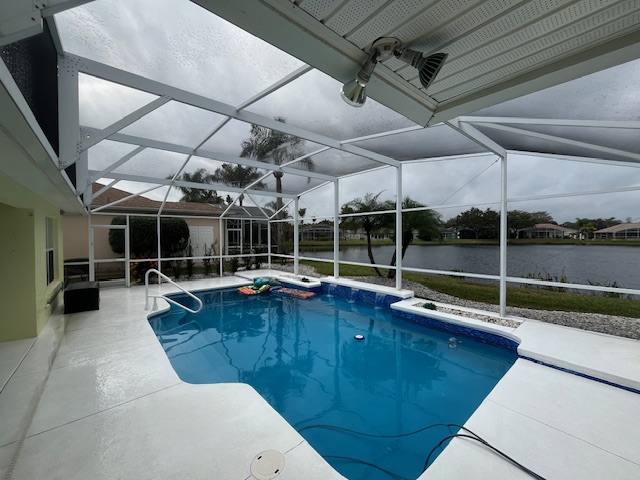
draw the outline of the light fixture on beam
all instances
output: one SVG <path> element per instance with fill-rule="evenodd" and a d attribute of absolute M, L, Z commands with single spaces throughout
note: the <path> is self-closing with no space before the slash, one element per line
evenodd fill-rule
<path fill-rule="evenodd" d="M 419 76 L 420 82 L 425 89 L 429 87 L 441 69 L 448 56 L 446 53 L 436 53 L 424 58 L 422 53 L 407 48 L 403 48 L 401 42 L 397 38 L 381 37 L 372 44 L 369 55 L 363 66 L 357 74 L 355 79 L 344 84 L 341 90 L 341 96 L 345 102 L 354 107 L 361 107 L 367 101 L 366 88 L 375 67 L 379 61 L 383 61 L 393 56 L 417 69 Z"/>

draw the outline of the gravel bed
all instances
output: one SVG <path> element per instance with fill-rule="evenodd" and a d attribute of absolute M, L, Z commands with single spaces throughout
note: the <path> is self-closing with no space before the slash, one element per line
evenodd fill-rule
<path fill-rule="evenodd" d="M 507 315 L 511 317 L 536 320 L 544 322 L 578 328 L 585 330 L 640 340 L 640 319 L 591 313 L 539 310 L 514 307 L 507 307 Z M 499 313 L 499 306 L 466 300 L 434 291 L 416 282 L 403 280 L 402 288 L 413 291 L 418 298 L 434 302 Z M 345 277 L 353 280 L 380 285 L 395 287 L 395 280 L 379 277 L 366 276 L 368 277 Z M 503 325 L 494 318 L 481 315 L 476 315 L 456 310 L 451 313 Z M 313 268 L 305 265 L 299 265 L 299 274 L 308 276 L 319 277 Z M 281 270 L 292 271 L 292 266 L 278 266 L 277 269 Z M 446 311 L 440 307 L 439 311 Z"/>
<path fill-rule="evenodd" d="M 455 315 L 476 320 L 479 320 L 484 322 L 503 326 L 512 328 L 516 328 L 523 322 L 509 319 L 496 317 L 487 315 L 482 315 L 474 312 L 470 312 L 463 310 L 438 306 L 436 311 Z M 427 301 L 415 304 L 418 307 L 422 307 Z"/>

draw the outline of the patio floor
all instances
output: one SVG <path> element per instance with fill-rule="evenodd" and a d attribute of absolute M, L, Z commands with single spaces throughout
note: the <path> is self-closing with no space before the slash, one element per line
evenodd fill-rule
<path fill-rule="evenodd" d="M 100 310 L 63 316 L 60 306 L 38 338 L 0 344 L 0 419 L 0 476 L 9 472 L 14 480 L 114 478 L 159 479 L 251 479 L 250 462 L 259 452 L 273 449 L 284 453 L 287 465 L 277 479 L 343 479 L 250 386 L 239 384 L 189 385 L 179 379 L 147 322 L 143 288 L 102 288 Z M 465 425 L 497 447 L 547 479 L 640 479 L 640 394 L 595 381 L 520 358 Z M 640 390 L 640 342 L 541 323 L 529 320 L 512 332 L 522 339 L 520 354 Z M 455 439 L 420 479 L 525 479 L 532 478 L 478 443 Z M 183 282 L 191 290 L 243 283 L 240 277 Z M 162 291 L 173 290 L 165 284 Z"/>

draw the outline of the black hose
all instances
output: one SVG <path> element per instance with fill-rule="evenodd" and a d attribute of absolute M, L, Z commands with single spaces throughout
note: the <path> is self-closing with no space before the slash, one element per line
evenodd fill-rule
<path fill-rule="evenodd" d="M 537 480 L 545 480 L 544 478 L 518 462 L 506 454 L 490 444 L 481 437 L 469 429 L 461 425 L 452 423 L 441 423 L 426 426 L 414 431 L 392 435 L 381 435 L 362 432 L 334 425 L 326 424 L 316 424 L 304 426 L 297 431 L 299 432 L 312 428 L 323 428 L 341 431 L 358 435 L 376 438 L 399 438 L 414 435 L 435 427 L 456 427 L 470 434 L 453 434 L 445 437 L 429 452 L 422 471 L 424 472 L 427 468 L 432 455 L 443 443 L 450 439 L 459 437 L 474 440 L 486 446 Z M 331 456 L 324 456 L 327 458 L 337 458 L 361 463 L 369 465 L 397 478 L 405 478 L 371 463 L 349 457 Z"/>
<path fill-rule="evenodd" d="M 514 459 L 490 444 L 483 439 L 467 429 L 464 429 L 473 434 L 472 435 L 460 434 L 453 434 L 444 438 L 429 452 L 423 468 L 423 473 L 427 468 L 430 460 L 433 453 L 446 441 L 453 438 L 467 438 L 481 443 L 495 452 L 537 480 L 545 480 L 545 478 L 539 475 L 523 465 L 516 461 Z"/>

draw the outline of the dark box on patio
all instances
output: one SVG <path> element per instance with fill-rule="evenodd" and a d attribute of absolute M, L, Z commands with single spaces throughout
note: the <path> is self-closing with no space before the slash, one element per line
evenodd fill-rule
<path fill-rule="evenodd" d="M 73 313 L 99 309 L 99 282 L 95 281 L 93 282 L 79 282 L 70 284 L 65 288 L 64 295 L 64 305 L 65 303 L 64 314 Z"/>

